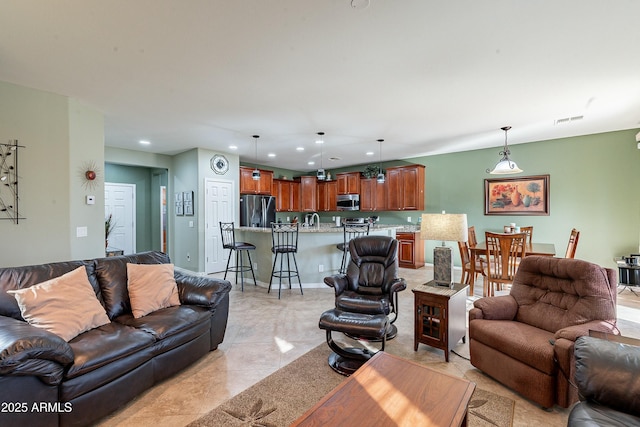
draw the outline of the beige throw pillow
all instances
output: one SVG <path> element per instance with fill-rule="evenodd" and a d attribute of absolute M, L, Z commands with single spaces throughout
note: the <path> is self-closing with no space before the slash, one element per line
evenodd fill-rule
<path fill-rule="evenodd" d="M 100 303 L 88 279 L 85 267 L 81 266 L 70 272 L 58 277 L 24 289 L 6 291 L 17 300 L 22 316 L 29 324 L 49 331 L 69 341 L 78 335 L 91 329 L 110 323 L 109 319 L 104 308 Z"/>
<path fill-rule="evenodd" d="M 174 278 L 174 264 L 133 264 L 127 263 L 127 269 L 128 283 L 127 283 L 133 316 L 139 318 L 159 309 L 173 306 L 180 305 L 179 295 L 177 288 L 177 284 Z"/>

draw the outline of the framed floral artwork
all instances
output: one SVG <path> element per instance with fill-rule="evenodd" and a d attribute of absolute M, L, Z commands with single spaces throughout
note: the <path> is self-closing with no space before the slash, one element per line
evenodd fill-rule
<path fill-rule="evenodd" d="M 508 178 L 485 179 L 485 215 L 549 215 L 549 175 L 539 175 L 535 176 Z"/>

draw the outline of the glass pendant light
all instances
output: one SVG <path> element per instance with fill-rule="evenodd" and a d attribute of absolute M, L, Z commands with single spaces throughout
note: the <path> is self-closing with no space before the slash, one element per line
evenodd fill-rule
<path fill-rule="evenodd" d="M 321 152 L 321 160 L 320 158 L 321 163 L 320 167 L 317 171 L 317 179 L 320 180 L 325 180 L 326 178 L 325 171 L 323 167 L 323 153 L 322 146 L 324 142 L 323 138 L 324 132 L 318 132 L 317 135 L 318 135 L 318 139 L 316 140 L 316 144 L 320 144 Z"/>
<path fill-rule="evenodd" d="M 380 183 L 384 183 L 385 181 L 385 175 L 382 168 L 381 153 L 381 145 L 384 140 L 382 139 L 378 139 L 379 147 L 379 171 L 377 175 L 377 182 Z"/>
<path fill-rule="evenodd" d="M 505 141 L 503 149 L 499 154 L 503 156 L 501 159 L 495 166 L 493 170 L 487 169 L 486 172 L 492 174 L 514 174 L 524 172 L 517 165 L 516 163 L 512 161 L 509 157 L 510 153 L 507 143 L 507 133 L 511 128 L 510 126 L 506 126 L 501 128 L 505 133 Z"/>
<path fill-rule="evenodd" d="M 252 175 L 252 179 L 255 180 L 260 180 L 261 176 L 260 171 L 257 167 L 253 170 Z M 259 137 L 259 135 L 253 135 L 253 136 L 255 143 L 255 159 L 256 165 L 258 161 L 257 148 L 257 141 Z"/>

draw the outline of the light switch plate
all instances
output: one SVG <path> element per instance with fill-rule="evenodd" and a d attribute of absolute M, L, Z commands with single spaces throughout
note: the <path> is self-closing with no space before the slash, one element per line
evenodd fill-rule
<path fill-rule="evenodd" d="M 87 195 L 86 198 L 86 204 L 89 205 L 94 205 L 95 203 L 95 196 L 91 195 Z"/>
<path fill-rule="evenodd" d="M 76 236 L 79 237 L 87 237 L 88 233 L 88 230 L 86 226 L 82 227 L 77 227 L 76 232 Z"/>

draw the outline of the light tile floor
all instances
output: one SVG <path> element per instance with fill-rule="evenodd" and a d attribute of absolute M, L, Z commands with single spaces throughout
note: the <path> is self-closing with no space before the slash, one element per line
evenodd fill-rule
<path fill-rule="evenodd" d="M 187 369 L 147 391 L 123 408 L 100 422 L 98 426 L 155 426 L 184 426 L 318 345 L 325 342 L 325 333 L 318 328 L 318 320 L 322 312 L 333 306 L 334 292 L 329 288 L 305 289 L 301 296 L 299 288 L 283 290 L 282 299 L 277 300 L 277 292 L 266 293 L 266 287 L 249 285 L 245 281 L 245 291 L 241 293 L 239 284 L 234 286 L 230 294 L 230 315 L 225 339 L 218 349 L 208 354 Z M 401 276 L 408 281 L 408 289 L 400 294 L 400 315 L 396 323 L 399 330 L 398 336 L 388 343 L 387 349 L 395 354 L 419 361 L 439 370 L 474 381 L 479 387 L 516 400 L 514 426 L 565 426 L 569 411 L 560 407 L 544 410 L 494 381 L 472 366 L 469 361 L 452 353 L 447 364 L 442 351 L 421 344 L 417 352 L 413 352 L 413 294 L 410 289 L 431 279 L 433 274 L 429 266 L 418 270 L 401 269 Z M 640 338 L 640 299 L 627 290 L 618 297 L 618 314 L 621 329 L 624 335 Z M 482 282 L 475 289 L 476 296 L 482 293 Z"/>

